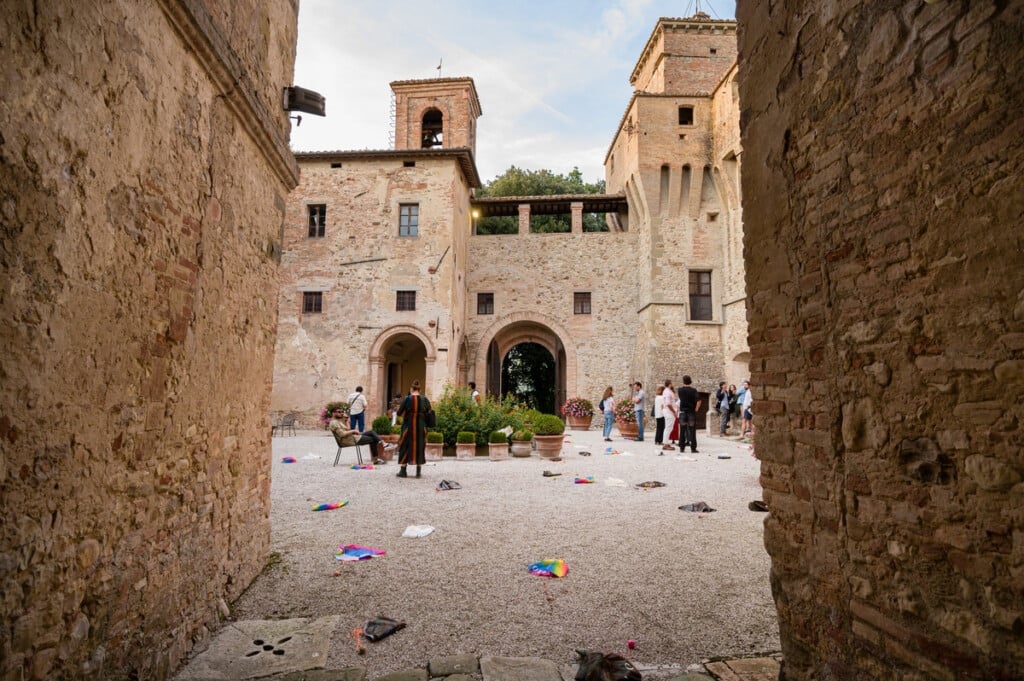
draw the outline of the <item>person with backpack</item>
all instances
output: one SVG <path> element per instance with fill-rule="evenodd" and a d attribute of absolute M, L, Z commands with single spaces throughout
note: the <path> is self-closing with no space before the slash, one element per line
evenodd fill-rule
<path fill-rule="evenodd" d="M 727 433 L 731 412 L 731 397 L 725 381 L 721 381 L 716 392 L 716 404 L 720 417 L 720 436 L 724 437 Z"/>
<path fill-rule="evenodd" d="M 605 390 L 601 400 L 598 406 L 603 415 L 604 421 L 603 431 L 604 441 L 611 442 L 610 434 L 614 420 L 614 414 L 615 400 L 613 396 L 613 390 L 612 386 L 608 386 Z"/>

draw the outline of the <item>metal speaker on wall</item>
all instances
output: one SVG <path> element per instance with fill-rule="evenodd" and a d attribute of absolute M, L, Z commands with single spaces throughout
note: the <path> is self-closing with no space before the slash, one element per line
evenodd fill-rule
<path fill-rule="evenodd" d="M 321 116 L 325 116 L 325 98 L 317 92 L 296 86 L 292 86 L 283 88 L 283 108 L 288 111 L 299 111 Z"/>

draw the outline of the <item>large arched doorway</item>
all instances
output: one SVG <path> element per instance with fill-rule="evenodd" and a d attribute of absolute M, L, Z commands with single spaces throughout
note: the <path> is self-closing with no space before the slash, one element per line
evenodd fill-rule
<path fill-rule="evenodd" d="M 510 396 L 527 405 L 546 413 L 555 413 L 557 385 L 556 359 L 547 348 L 540 344 L 527 342 L 513 346 L 505 355 L 500 368 L 500 395 Z"/>
<path fill-rule="evenodd" d="M 569 391 L 576 390 L 576 355 L 568 334 L 556 321 L 540 315 L 515 314 L 499 319 L 483 336 L 476 364 L 476 377 L 479 388 L 491 396 L 513 394 L 546 413 L 556 413 Z"/>

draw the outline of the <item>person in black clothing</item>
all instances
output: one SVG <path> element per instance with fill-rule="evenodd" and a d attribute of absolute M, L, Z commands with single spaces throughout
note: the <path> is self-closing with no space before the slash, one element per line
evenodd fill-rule
<path fill-rule="evenodd" d="M 696 412 L 700 409 L 701 403 L 697 390 L 692 385 L 692 380 L 689 375 L 685 375 L 682 380 L 683 384 L 678 390 L 679 404 L 678 403 L 680 430 L 679 444 L 681 452 L 685 451 L 686 446 L 690 446 L 693 453 L 698 453 L 696 438 Z"/>

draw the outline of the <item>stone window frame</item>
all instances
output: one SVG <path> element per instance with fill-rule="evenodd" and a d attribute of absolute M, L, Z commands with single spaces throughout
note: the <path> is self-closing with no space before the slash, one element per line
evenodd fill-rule
<path fill-rule="evenodd" d="M 418 230 L 419 224 L 419 202 L 400 202 L 398 205 L 399 221 L 398 236 L 404 238 L 414 238 L 419 236 Z"/>
<path fill-rule="evenodd" d="M 573 291 L 573 311 L 575 315 L 588 315 L 592 314 L 592 296 L 590 291 Z"/>
<path fill-rule="evenodd" d="M 682 104 L 677 106 L 678 124 L 679 126 L 688 127 L 692 127 L 695 125 L 696 117 L 696 107 L 692 104 Z M 689 121 L 684 123 L 684 110 L 688 110 L 689 114 Z"/>
<path fill-rule="evenodd" d="M 494 315 L 494 292 L 477 292 L 477 315 Z"/>
<path fill-rule="evenodd" d="M 416 311 L 416 289 L 396 289 L 396 311 Z"/>
<path fill-rule="evenodd" d="M 302 314 L 323 314 L 323 291 L 315 290 L 317 291 L 302 291 Z"/>
<path fill-rule="evenodd" d="M 327 201 L 320 201 L 310 200 L 305 202 L 307 221 L 307 238 L 324 238 L 326 235 L 326 225 Z"/>
<path fill-rule="evenodd" d="M 711 267 L 691 267 L 686 270 L 687 292 L 687 322 L 700 323 L 714 323 L 719 321 L 715 314 L 715 295 L 716 291 L 715 280 L 715 270 Z M 707 293 L 693 293 L 693 276 L 707 274 L 706 284 L 708 289 Z M 708 317 L 695 317 L 695 312 L 699 309 L 703 310 L 704 306 L 695 305 L 695 296 L 707 300 L 706 310 Z M 698 281 L 698 290 L 702 283 Z"/>

